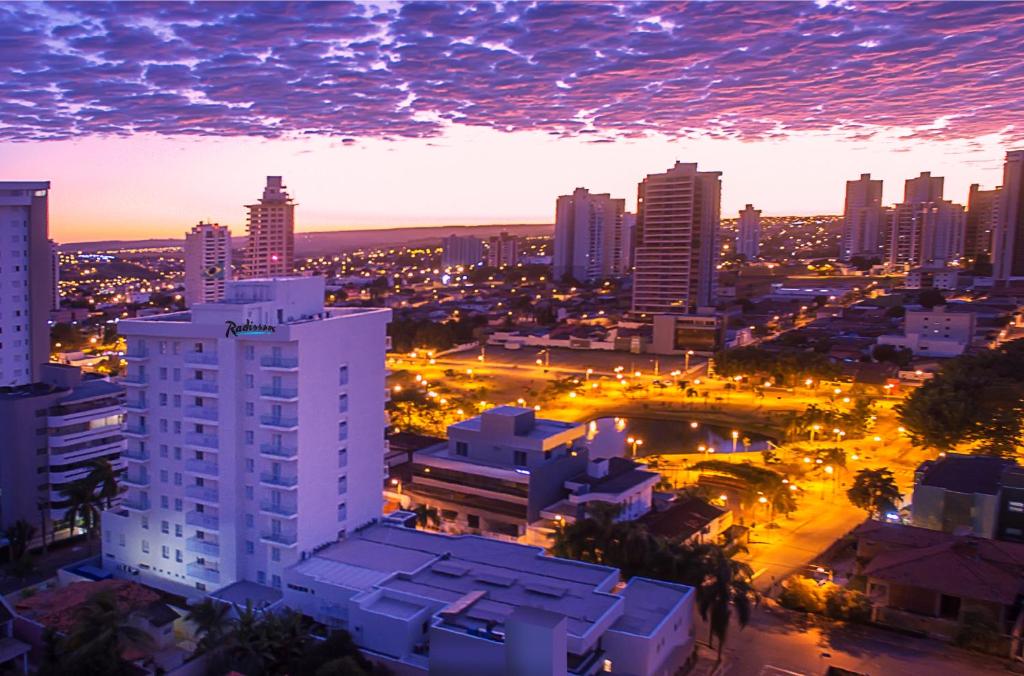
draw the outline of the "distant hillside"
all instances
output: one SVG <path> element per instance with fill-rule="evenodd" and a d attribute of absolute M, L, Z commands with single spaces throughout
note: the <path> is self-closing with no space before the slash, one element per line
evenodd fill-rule
<path fill-rule="evenodd" d="M 368 247 L 399 245 L 409 246 L 433 244 L 452 234 L 472 235 L 482 237 L 507 232 L 522 236 L 543 236 L 552 234 L 553 224 L 514 224 L 510 225 L 462 225 L 330 231 L 320 232 L 300 232 L 296 234 L 296 255 L 307 256 Z M 67 252 L 76 251 L 88 252 L 109 251 L 138 248 L 181 247 L 184 239 L 150 239 L 146 240 L 114 240 L 61 244 L 60 249 Z M 233 246 L 242 247 L 245 243 L 245 237 L 233 237 Z"/>

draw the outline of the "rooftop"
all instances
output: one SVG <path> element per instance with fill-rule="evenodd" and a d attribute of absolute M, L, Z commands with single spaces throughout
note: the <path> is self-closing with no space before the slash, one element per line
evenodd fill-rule
<path fill-rule="evenodd" d="M 1014 461 L 992 456 L 967 455 L 952 453 L 941 459 L 924 461 L 916 471 L 923 474 L 918 485 L 937 487 L 954 492 L 968 494 L 983 494 L 994 495 L 998 493 L 1003 475 L 1008 468 L 1017 466 Z"/>
<path fill-rule="evenodd" d="M 725 514 L 726 510 L 717 507 L 700 498 L 694 497 L 670 505 L 668 509 L 658 512 L 651 512 L 641 518 L 642 522 L 652 534 L 660 537 L 686 539 L 695 534 L 715 519 Z"/>
<path fill-rule="evenodd" d="M 625 608 L 623 614 L 612 626 L 612 630 L 643 636 L 651 636 L 669 614 L 688 597 L 692 597 L 695 591 L 689 587 L 662 581 L 634 577 L 618 594 L 625 599 Z"/>

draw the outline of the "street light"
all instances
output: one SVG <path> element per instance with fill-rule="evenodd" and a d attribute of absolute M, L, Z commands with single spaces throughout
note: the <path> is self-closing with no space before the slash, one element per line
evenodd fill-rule
<path fill-rule="evenodd" d="M 694 350 L 689 350 L 685 353 L 684 360 L 684 370 L 688 372 L 689 368 L 690 357 L 694 354 Z"/>
<path fill-rule="evenodd" d="M 731 433 L 732 441 L 732 452 L 735 453 L 737 449 L 737 440 L 740 433 L 734 429 Z"/>
<path fill-rule="evenodd" d="M 695 421 L 691 421 L 690 424 L 691 429 L 697 429 L 699 425 L 699 423 Z"/>

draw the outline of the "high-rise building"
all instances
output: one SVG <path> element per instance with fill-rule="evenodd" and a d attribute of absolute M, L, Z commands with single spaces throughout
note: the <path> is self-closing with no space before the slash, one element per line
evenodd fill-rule
<path fill-rule="evenodd" d="M 216 302 L 223 299 L 226 280 L 231 279 L 231 233 L 227 226 L 201 222 L 186 234 L 184 248 L 185 280 L 185 298 L 188 306 L 206 302 Z"/>
<path fill-rule="evenodd" d="M 1024 150 L 1007 151 L 999 209 L 999 217 L 993 241 L 993 278 L 998 283 L 1004 283 L 1016 279 L 1024 279 Z"/>
<path fill-rule="evenodd" d="M 963 255 L 968 261 L 973 262 L 983 258 L 991 260 L 992 242 L 993 235 L 999 216 L 999 202 L 1001 189 L 981 190 L 978 184 L 972 184 L 970 188 L 967 207 L 963 251 Z"/>
<path fill-rule="evenodd" d="M 268 176 L 262 198 L 255 204 L 248 205 L 247 230 L 248 238 L 241 275 L 248 278 L 257 277 L 286 276 L 292 274 L 294 262 L 294 219 L 295 205 L 283 184 L 281 176 Z"/>
<path fill-rule="evenodd" d="M 694 313 L 700 308 L 714 307 L 716 300 L 718 250 L 717 237 L 720 221 L 721 172 L 698 172 L 697 164 L 676 162 L 674 167 L 663 173 L 648 175 L 638 186 L 638 200 L 632 310 L 637 313 Z"/>
<path fill-rule="evenodd" d="M 912 203 L 938 202 L 943 199 L 944 177 L 933 177 L 930 172 L 921 172 L 919 176 L 905 181 L 905 188 L 904 203 Z"/>
<path fill-rule="evenodd" d="M 0 182 L 0 286 L 4 290 L 0 297 L 0 386 L 16 386 L 38 381 L 41 367 L 49 361 L 49 315 L 54 303 L 52 253 L 48 232 L 48 207 L 49 181 L 19 182 Z"/>
<path fill-rule="evenodd" d="M 199 304 L 187 311 L 122 321 L 118 328 L 126 340 L 128 402 L 126 494 L 119 509 L 103 513 L 104 567 L 120 575 L 139 574 L 148 583 L 172 589 L 209 589 L 244 580 L 281 588 L 281 571 L 317 548 L 381 516 L 384 459 L 386 326 L 391 311 L 377 308 L 324 308 L 324 279 L 316 276 L 228 281 L 224 302 Z"/>
<path fill-rule="evenodd" d="M 61 491 L 91 473 L 94 461 L 106 459 L 116 471 L 125 468 L 121 455 L 125 444 L 122 429 L 124 413 L 124 387 L 92 374 L 83 377 L 80 368 L 58 364 L 41 364 L 39 382 L 3 389 L 0 393 L 0 427 L 4 434 L 2 461 L 0 465 L 0 518 L 6 527 L 20 519 L 36 525 L 38 537 L 51 541 L 57 536 L 67 536 L 69 530 L 53 526 L 64 522 L 69 504 Z"/>
<path fill-rule="evenodd" d="M 447 268 L 460 266 L 465 267 L 475 266 L 483 260 L 484 256 L 483 242 L 480 238 L 473 236 L 466 236 L 452 235 L 442 240 L 442 267 Z"/>
<path fill-rule="evenodd" d="M 623 268 L 626 274 L 631 271 L 634 263 L 636 223 L 636 214 L 632 212 L 624 212 L 622 221 L 621 236 L 621 251 L 620 255 L 623 262 Z"/>
<path fill-rule="evenodd" d="M 960 256 L 963 249 L 965 215 L 964 206 L 945 200 L 935 202 L 903 203 L 894 206 L 890 219 L 890 233 L 887 240 L 886 263 L 890 268 L 941 265 L 953 262 Z"/>
<path fill-rule="evenodd" d="M 50 254 L 50 274 L 51 296 L 51 305 L 50 309 L 53 311 L 59 310 L 61 306 L 61 297 L 59 284 L 60 278 L 60 259 L 58 246 L 53 240 L 49 240 Z"/>
<path fill-rule="evenodd" d="M 488 243 L 488 249 L 486 258 L 488 266 L 496 268 L 507 267 L 515 267 L 519 261 L 519 244 L 518 237 L 504 232 L 499 235 L 491 236 Z"/>
<path fill-rule="evenodd" d="M 762 211 L 754 209 L 752 204 L 747 204 L 745 208 L 739 212 L 738 229 L 735 247 L 736 253 L 745 256 L 748 260 L 756 258 L 759 254 L 759 250 L 761 231 L 760 216 Z"/>
<path fill-rule="evenodd" d="M 623 275 L 628 272 L 628 242 L 623 231 L 623 220 L 625 209 L 625 199 L 612 199 L 609 193 L 592 194 L 585 188 L 578 188 L 570 195 L 557 197 L 553 251 L 553 274 L 556 279 L 561 279 L 567 275 L 578 281 L 592 281 L 598 279 Z"/>
<path fill-rule="evenodd" d="M 879 180 L 872 180 L 869 174 L 862 174 L 858 180 L 847 181 L 844 208 L 844 216 L 841 247 L 841 258 L 846 261 L 855 256 L 880 256 L 883 250 L 884 234 L 886 226 L 885 210 L 882 206 L 882 196 L 883 182 Z"/>

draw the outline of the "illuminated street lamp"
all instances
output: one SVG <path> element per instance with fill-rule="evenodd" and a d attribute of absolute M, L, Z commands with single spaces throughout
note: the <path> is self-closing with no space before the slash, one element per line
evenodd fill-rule
<path fill-rule="evenodd" d="M 737 443 L 739 432 L 735 430 L 731 431 L 732 443 L 732 452 L 735 453 L 737 449 Z"/>
<path fill-rule="evenodd" d="M 689 368 L 690 358 L 695 352 L 692 350 L 687 350 L 684 357 L 684 370 L 688 372 Z"/>
<path fill-rule="evenodd" d="M 639 438 L 629 437 L 628 436 L 627 441 L 631 446 L 631 455 L 635 456 L 637 451 L 637 447 L 643 445 L 643 440 Z"/>

